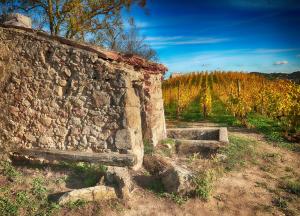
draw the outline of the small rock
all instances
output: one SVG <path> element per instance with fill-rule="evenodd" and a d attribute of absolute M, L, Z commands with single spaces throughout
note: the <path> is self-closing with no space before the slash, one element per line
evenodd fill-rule
<path fill-rule="evenodd" d="M 107 184 L 114 185 L 116 189 L 116 192 L 120 198 L 128 198 L 130 197 L 130 193 L 133 189 L 133 183 L 130 175 L 127 168 L 119 167 L 108 167 L 108 169 L 105 176 L 105 181 Z"/>
<path fill-rule="evenodd" d="M 115 140 L 115 144 L 118 149 L 126 149 L 126 150 L 131 148 L 131 144 L 133 143 L 132 138 L 134 135 L 130 129 L 122 129 L 117 131 Z"/>
<path fill-rule="evenodd" d="M 170 193 L 175 193 L 183 195 L 187 194 L 195 189 L 195 185 L 193 183 L 193 179 L 194 177 L 191 171 L 177 165 L 173 164 L 173 167 L 170 168 L 164 172 L 161 176 L 162 182 L 166 191 Z"/>
<path fill-rule="evenodd" d="M 163 184 L 166 191 L 170 193 L 174 193 L 183 195 L 187 194 L 195 189 L 193 182 L 194 174 L 193 176 L 192 172 L 161 157 L 156 155 L 145 155 L 144 158 L 143 164 L 145 168 L 150 174 L 158 176 L 161 180 Z"/>
<path fill-rule="evenodd" d="M 51 125 L 52 121 L 52 119 L 46 116 L 45 116 L 41 118 L 41 122 L 44 126 L 49 127 Z"/>
<path fill-rule="evenodd" d="M 67 85 L 67 81 L 65 80 L 60 80 L 59 83 L 59 85 L 63 87 Z"/>
<path fill-rule="evenodd" d="M 64 72 L 68 78 L 69 77 L 70 77 L 72 73 L 71 72 L 69 69 L 65 68 Z"/>
<path fill-rule="evenodd" d="M 63 95 L 63 88 L 61 86 L 57 86 L 56 91 L 56 92 L 59 97 L 62 97 Z"/>
<path fill-rule="evenodd" d="M 99 201 L 103 200 L 116 199 L 117 197 L 115 190 L 113 187 L 103 186 L 105 185 L 101 185 L 99 186 L 91 187 L 75 190 L 68 192 L 66 192 L 63 196 L 59 198 L 58 203 L 61 205 L 65 204 L 69 202 L 74 202 L 78 200 L 91 201 Z"/>
<path fill-rule="evenodd" d="M 30 133 L 26 133 L 24 136 L 27 141 L 32 142 L 30 143 L 36 142 L 36 137 L 34 136 Z"/>
<path fill-rule="evenodd" d="M 215 156 L 219 161 L 223 161 L 227 159 L 227 156 L 223 154 L 216 154 L 216 156 Z"/>

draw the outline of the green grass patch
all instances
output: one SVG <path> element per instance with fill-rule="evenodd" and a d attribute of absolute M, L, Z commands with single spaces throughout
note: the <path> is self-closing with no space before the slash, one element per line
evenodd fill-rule
<path fill-rule="evenodd" d="M 213 184 L 215 177 L 215 171 L 213 170 L 205 170 L 207 171 L 199 172 L 198 174 L 193 180 L 193 181 L 196 186 L 195 193 L 196 197 L 197 197 L 205 201 L 209 200 L 210 197 L 213 189 Z"/>
<path fill-rule="evenodd" d="M 254 162 L 255 159 L 257 155 L 256 151 L 256 147 L 257 143 L 253 140 L 230 135 L 229 138 L 230 143 L 227 147 L 221 150 L 221 154 L 225 154 L 225 159 L 221 162 L 226 171 L 230 171 L 234 169 L 236 169 L 243 166 L 248 162 Z"/>
<path fill-rule="evenodd" d="M 39 176 L 31 179 L 26 177 L 11 164 L 6 162 L 1 163 L 1 174 L 6 176 L 6 177 L 15 179 L 17 176 L 20 181 L 10 181 L 4 186 L 0 187 L 0 215 L 6 216 L 29 215 L 44 215 L 46 216 L 57 215 L 61 207 L 57 204 L 48 200 L 49 190 L 48 191 L 49 182 L 46 178 Z M 59 165 L 57 168 L 70 171 L 72 178 L 86 180 L 85 184 L 88 186 L 96 184 L 99 180 L 100 173 L 106 172 L 106 167 L 94 164 L 82 163 L 65 163 Z M 79 208 L 83 206 L 83 202 L 80 201 L 72 203 L 68 206 L 62 206 L 65 208 Z M 21 190 L 18 188 L 24 188 Z"/>
<path fill-rule="evenodd" d="M 232 115 L 225 109 L 225 107 L 221 101 L 215 98 L 214 98 L 212 102 L 212 111 L 207 118 L 208 119 L 205 119 L 201 111 L 199 103 L 199 99 L 197 99 L 189 105 L 185 111 L 180 114 L 179 119 L 183 121 L 193 122 L 206 120 L 226 126 L 241 126 L 241 123 Z M 177 119 L 176 112 L 176 104 L 174 103 L 169 106 L 165 108 L 165 114 L 167 119 L 170 120 L 175 120 Z"/>
<path fill-rule="evenodd" d="M 81 199 L 78 199 L 78 200 L 66 203 L 65 206 L 70 209 L 76 209 L 84 207 L 87 203 L 87 202 Z"/>
<path fill-rule="evenodd" d="M 18 206 L 9 199 L 4 197 L 0 197 L 0 215 L 5 216 L 14 216 L 18 215 L 19 208 L 18 207 Z"/>
<path fill-rule="evenodd" d="M 265 116 L 260 115 L 255 113 L 251 113 L 253 114 L 248 115 L 247 120 L 248 123 L 253 126 L 260 132 L 264 134 L 267 139 L 268 140 L 275 143 L 277 146 L 285 148 L 294 151 L 300 152 L 300 145 L 296 143 L 292 143 L 287 141 L 283 138 L 284 129 L 282 127 L 281 123 Z"/>
<path fill-rule="evenodd" d="M 144 141 L 144 154 L 148 155 L 152 155 L 154 152 L 154 146 L 149 142 L 151 141 L 145 140 Z"/>
<path fill-rule="evenodd" d="M 47 196 L 48 191 L 46 187 L 45 186 L 45 182 L 43 178 L 39 177 L 38 178 L 34 178 L 32 181 L 32 194 L 36 196 L 37 198 L 42 200 L 46 198 Z"/>
<path fill-rule="evenodd" d="M 215 98 L 214 97 L 212 104 L 212 111 L 210 115 L 208 116 L 208 120 L 215 123 L 218 123 L 224 126 L 242 126 L 241 122 L 238 120 L 226 110 L 224 104 L 219 100 Z"/>
<path fill-rule="evenodd" d="M 16 170 L 14 166 L 10 163 L 6 161 L 2 161 L 0 162 L 0 166 L 1 174 L 2 174 L 8 178 L 9 179 L 13 181 L 19 181 L 22 175 L 19 171 Z"/>
<path fill-rule="evenodd" d="M 179 195 L 174 193 L 170 193 L 168 197 L 174 202 L 179 205 L 181 205 L 185 203 L 188 199 L 188 197 Z"/>
<path fill-rule="evenodd" d="M 199 103 L 199 99 L 197 99 L 191 103 L 181 114 L 180 112 L 179 118 L 180 120 L 185 121 L 192 122 L 204 120 L 204 116 L 203 115 L 200 111 Z M 176 113 L 177 107 L 176 103 L 174 103 L 170 105 L 166 107 L 165 106 L 165 111 L 166 119 L 171 120 L 176 120 L 177 118 Z"/>

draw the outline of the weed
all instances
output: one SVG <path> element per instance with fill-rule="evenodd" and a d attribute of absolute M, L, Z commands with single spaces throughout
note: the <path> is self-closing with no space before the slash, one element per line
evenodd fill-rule
<path fill-rule="evenodd" d="M 275 170 L 274 169 L 270 164 L 263 164 L 265 165 L 261 165 L 260 168 L 262 171 L 270 173 Z"/>
<path fill-rule="evenodd" d="M 144 154 L 152 155 L 154 152 L 154 148 L 152 144 L 147 140 L 144 140 Z"/>
<path fill-rule="evenodd" d="M 262 155 L 262 159 L 266 161 L 267 162 L 272 163 L 278 161 L 280 158 L 281 160 L 281 155 L 277 153 L 263 153 Z"/>
<path fill-rule="evenodd" d="M 288 180 L 280 183 L 282 184 L 280 186 L 286 191 L 290 193 L 295 194 L 298 196 L 300 196 L 300 181 Z"/>
<path fill-rule="evenodd" d="M 48 214 L 49 215 L 55 215 L 55 214 L 60 208 L 59 204 L 51 202 L 51 203 L 48 204 L 48 207 L 46 211 Z"/>
<path fill-rule="evenodd" d="M 144 172 L 143 170 L 143 175 L 146 176 L 151 176 L 151 175 L 146 169 Z"/>
<path fill-rule="evenodd" d="M 256 142 L 252 140 L 239 137 L 235 136 L 229 136 L 230 144 L 225 148 L 221 150 L 221 154 L 224 154 L 226 157 L 226 159 L 222 161 L 223 164 L 226 171 L 230 171 L 241 166 L 245 165 L 247 160 L 250 161 L 254 161 L 256 156 Z"/>
<path fill-rule="evenodd" d="M 70 209 L 77 209 L 83 207 L 85 205 L 86 205 L 87 202 L 83 200 L 79 199 L 78 200 L 66 203 L 65 206 Z"/>
<path fill-rule="evenodd" d="M 277 197 L 273 199 L 272 203 L 276 206 L 281 209 L 286 209 L 288 207 L 288 203 L 287 202 L 284 198 L 280 197 Z"/>
<path fill-rule="evenodd" d="M 287 172 L 291 172 L 294 173 L 294 171 L 292 167 L 287 167 L 289 166 L 285 167 L 285 171 Z"/>
<path fill-rule="evenodd" d="M 265 189 L 268 189 L 268 186 L 266 182 L 254 182 L 257 184 L 254 186 L 263 188 Z"/>
<path fill-rule="evenodd" d="M 16 205 L 8 199 L 3 197 L 0 197 L 0 215 L 5 216 L 14 216 L 18 215 L 18 206 Z"/>
<path fill-rule="evenodd" d="M 186 196 L 182 196 L 175 193 L 171 193 L 170 196 L 170 197 L 176 204 L 181 205 L 186 202 L 188 198 Z"/>
<path fill-rule="evenodd" d="M 18 193 L 17 191 L 16 198 L 16 202 L 19 206 L 24 207 L 25 207 L 30 203 L 30 199 L 29 194 L 25 191 L 19 191 Z"/>
<path fill-rule="evenodd" d="M 111 200 L 108 204 L 112 210 L 113 210 L 120 213 L 124 211 L 124 206 L 119 201 L 115 200 Z"/>
<path fill-rule="evenodd" d="M 192 155 L 188 156 L 188 157 L 187 160 L 188 158 L 188 163 L 192 163 L 193 162 L 199 157 L 199 153 L 193 153 Z"/>
<path fill-rule="evenodd" d="M 9 179 L 13 181 L 17 181 L 20 180 L 21 174 L 21 173 L 14 168 L 11 163 L 4 161 L 2 162 L 0 162 L 0 165 L 1 171 L 3 174 L 4 175 L 9 178 Z"/>
<path fill-rule="evenodd" d="M 167 147 L 161 147 L 158 151 L 157 153 L 162 154 L 164 156 L 168 157 L 172 157 L 172 153 L 173 153 L 172 149 Z"/>
<path fill-rule="evenodd" d="M 200 172 L 193 180 L 194 184 L 196 185 L 195 194 L 198 197 L 206 201 L 209 199 L 213 188 L 213 183 L 215 176 L 215 174 L 213 170 L 206 170 L 208 171 Z"/>
<path fill-rule="evenodd" d="M 61 176 L 63 177 L 59 177 L 54 180 L 54 183 L 57 184 L 62 184 L 66 182 L 67 178 L 67 176 Z"/>
<path fill-rule="evenodd" d="M 260 211 L 265 212 L 272 213 L 272 211 L 273 207 L 269 205 L 260 204 L 256 204 L 258 205 L 253 208 L 257 211 Z"/>
<path fill-rule="evenodd" d="M 32 191 L 33 195 L 34 195 L 39 199 L 45 200 L 44 199 L 46 198 L 48 190 L 47 192 L 47 190 L 45 186 L 44 185 L 45 182 L 44 181 L 42 178 L 34 178 L 32 182 Z"/>
<path fill-rule="evenodd" d="M 176 144 L 174 139 L 168 138 L 163 140 L 160 142 L 164 145 L 169 145 L 174 146 Z"/>

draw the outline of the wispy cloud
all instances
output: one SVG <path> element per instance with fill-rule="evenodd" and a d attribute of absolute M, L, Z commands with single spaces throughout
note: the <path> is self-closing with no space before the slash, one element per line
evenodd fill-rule
<path fill-rule="evenodd" d="M 299 50 L 298 48 L 293 48 L 277 49 L 266 49 L 262 48 L 260 49 L 256 49 L 252 51 L 259 54 L 273 53 L 277 53 L 288 52 Z"/>
<path fill-rule="evenodd" d="M 146 40 L 148 43 L 154 47 L 161 46 L 169 46 L 184 45 L 188 45 L 207 44 L 219 43 L 223 42 L 228 41 L 230 40 L 228 38 L 224 38 L 206 37 L 192 37 L 174 36 L 170 36 L 168 37 L 147 37 Z"/>
<path fill-rule="evenodd" d="M 288 61 L 284 60 L 282 61 L 278 61 L 274 62 L 274 65 L 283 65 L 288 64 Z"/>

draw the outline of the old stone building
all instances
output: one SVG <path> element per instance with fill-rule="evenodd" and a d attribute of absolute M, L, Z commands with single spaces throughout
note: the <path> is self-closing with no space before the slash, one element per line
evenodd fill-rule
<path fill-rule="evenodd" d="M 13 151 L 20 148 L 33 149 L 55 149 L 65 151 L 72 151 L 102 153 L 133 154 L 136 159 L 134 168 L 138 168 L 142 165 L 143 151 L 143 140 L 148 140 L 154 145 L 166 137 L 164 114 L 161 87 L 162 76 L 167 69 L 162 65 L 149 62 L 136 56 L 130 56 L 108 51 L 90 44 L 80 43 L 59 37 L 49 36 L 48 34 L 20 26 L 0 25 L 0 88 L 1 92 L 0 101 L 0 145 L 2 151 Z"/>

